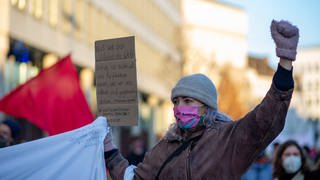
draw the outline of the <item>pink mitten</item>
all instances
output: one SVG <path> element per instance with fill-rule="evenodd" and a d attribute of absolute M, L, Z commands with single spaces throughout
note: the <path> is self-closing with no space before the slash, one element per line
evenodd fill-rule
<path fill-rule="evenodd" d="M 298 40 L 299 40 L 299 29 L 295 26 L 294 26 L 287 21 L 282 20 L 278 22 L 278 21 L 273 20 L 271 24 L 271 34 L 274 41 L 276 45 L 276 55 L 281 58 L 283 58 L 294 61 L 296 57 Z"/>

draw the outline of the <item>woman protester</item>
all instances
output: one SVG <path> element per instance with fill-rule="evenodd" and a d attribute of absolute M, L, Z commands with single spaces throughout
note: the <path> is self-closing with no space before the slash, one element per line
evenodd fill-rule
<path fill-rule="evenodd" d="M 183 77 L 176 84 L 171 93 L 171 99 L 174 106 L 173 110 L 176 121 L 169 129 L 165 136 L 149 151 L 146 154 L 143 162 L 136 166 L 129 166 L 128 161 L 124 159 L 112 141 L 112 133 L 108 133 L 104 141 L 106 166 L 109 170 L 112 179 L 218 179 L 222 180 L 239 179 L 249 166 L 283 129 L 285 123 L 285 119 L 292 95 L 294 84 L 292 73 L 292 63 L 296 57 L 296 52 L 299 36 L 299 29 L 286 21 L 277 21 L 273 20 L 271 24 L 271 34 L 276 46 L 276 54 L 280 59 L 277 70 L 273 78 L 272 85 L 261 103 L 245 116 L 237 121 L 231 121 L 229 118 L 218 111 L 217 100 L 217 92 L 214 84 L 208 77 L 202 74 L 195 74 Z"/>
<path fill-rule="evenodd" d="M 319 170 L 311 171 L 306 162 L 306 157 L 303 152 L 302 148 L 299 146 L 297 142 L 292 140 L 288 140 L 279 146 L 273 164 L 273 178 L 276 180 L 318 180 L 320 179 L 320 175 Z"/>

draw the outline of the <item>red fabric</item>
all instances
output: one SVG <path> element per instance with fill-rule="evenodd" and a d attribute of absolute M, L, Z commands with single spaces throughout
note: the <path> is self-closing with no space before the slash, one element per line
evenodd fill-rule
<path fill-rule="evenodd" d="M 42 70 L 38 75 L 24 84 L 19 86 L 1 99 L 0 102 L 0 110 L 12 116 L 19 118 L 24 118 L 36 125 L 50 135 L 58 134 L 81 127 L 93 121 L 94 117 L 90 110 L 84 95 L 81 89 L 77 72 L 73 64 L 72 63 L 70 54 L 59 61 L 53 66 L 47 69 Z"/>

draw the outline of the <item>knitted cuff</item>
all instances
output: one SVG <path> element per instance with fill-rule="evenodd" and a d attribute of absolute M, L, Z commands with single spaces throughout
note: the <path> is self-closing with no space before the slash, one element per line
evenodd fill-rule
<path fill-rule="evenodd" d="M 276 54 L 278 57 L 287 59 L 293 61 L 296 59 L 296 54 L 297 54 L 296 50 L 292 50 L 286 49 L 276 48 Z"/>
<path fill-rule="evenodd" d="M 282 91 L 287 91 L 293 88 L 294 86 L 294 82 L 292 74 L 292 68 L 290 71 L 284 68 L 279 64 L 278 63 L 278 67 L 276 72 L 274 76 L 273 77 L 273 83 L 275 84 L 276 88 Z"/>

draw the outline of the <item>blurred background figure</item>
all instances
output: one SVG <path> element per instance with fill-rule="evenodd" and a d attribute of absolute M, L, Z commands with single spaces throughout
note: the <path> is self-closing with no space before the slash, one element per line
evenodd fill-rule
<path fill-rule="evenodd" d="M 138 136 L 137 137 L 133 137 L 132 141 L 130 145 L 130 150 L 128 156 L 126 157 L 129 163 L 129 164 L 137 166 L 136 165 L 143 161 L 144 156 L 146 151 L 146 145 L 142 137 Z"/>
<path fill-rule="evenodd" d="M 304 154 L 306 158 L 306 162 L 308 167 L 312 170 L 316 168 L 315 165 L 315 158 L 313 150 L 306 145 L 305 145 L 301 147 L 303 148 L 302 149 Z"/>
<path fill-rule="evenodd" d="M 21 128 L 17 121 L 11 118 L 8 118 L 1 122 L 0 123 L 0 148 L 5 147 L 16 144 L 19 136 L 20 134 Z"/>
<path fill-rule="evenodd" d="M 264 150 L 252 164 L 247 171 L 242 177 L 241 180 L 272 180 L 272 163 L 271 159 L 267 156 L 265 151 Z"/>
<path fill-rule="evenodd" d="M 272 151 L 272 159 L 276 156 L 276 152 L 278 148 L 280 145 L 280 143 L 279 142 L 275 142 L 274 144 L 273 142 L 272 148 L 273 146 Z"/>
<path fill-rule="evenodd" d="M 298 180 L 302 179 L 306 180 L 313 179 L 319 179 L 319 173 L 315 171 L 311 171 L 307 164 L 305 154 L 304 154 L 302 149 L 297 142 L 292 140 L 289 140 L 284 142 L 284 143 L 280 145 L 276 152 L 274 161 L 273 162 L 273 178 L 277 180 L 292 180 L 290 179 Z"/>

